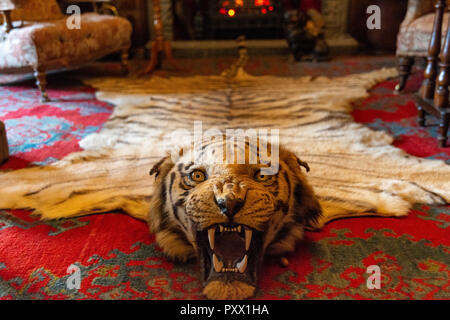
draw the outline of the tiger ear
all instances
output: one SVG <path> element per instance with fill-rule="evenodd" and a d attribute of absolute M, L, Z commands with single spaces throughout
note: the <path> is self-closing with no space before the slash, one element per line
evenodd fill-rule
<path fill-rule="evenodd" d="M 308 173 L 310 170 L 310 168 L 307 162 L 305 162 L 300 159 L 295 155 L 293 156 L 295 157 L 297 162 L 300 166 L 305 168 Z"/>
<path fill-rule="evenodd" d="M 166 156 L 160 160 L 154 165 L 150 171 L 150 175 L 155 175 L 155 180 L 154 184 L 153 193 L 150 202 L 150 211 L 148 216 L 149 218 L 148 222 L 151 232 L 155 233 L 161 231 L 164 227 L 165 216 L 167 215 L 164 210 L 166 193 L 166 186 L 165 179 L 174 165 L 170 156 Z"/>
<path fill-rule="evenodd" d="M 162 171 L 163 171 L 165 167 L 169 165 L 170 167 L 168 171 L 167 172 L 169 171 L 174 164 L 174 161 L 171 159 L 177 159 L 182 156 L 184 152 L 184 148 L 179 148 L 169 155 L 159 160 L 151 169 L 149 173 L 151 177 L 154 173 L 155 175 L 155 180 L 159 175 Z"/>
<path fill-rule="evenodd" d="M 168 156 L 166 156 L 158 161 L 151 169 L 149 173 L 150 177 L 151 176 L 155 174 L 155 178 L 157 178 L 161 171 L 161 167 L 164 162 L 170 157 Z"/>
<path fill-rule="evenodd" d="M 322 213 L 322 208 L 311 186 L 300 168 L 304 167 L 308 173 L 310 170 L 309 165 L 305 162 L 301 160 L 294 153 L 284 149 L 282 153 L 280 152 L 283 160 L 288 166 L 293 176 L 291 180 L 291 191 L 294 199 L 293 206 L 294 219 L 300 224 L 304 225 L 305 227 L 310 228 L 316 224 Z"/>

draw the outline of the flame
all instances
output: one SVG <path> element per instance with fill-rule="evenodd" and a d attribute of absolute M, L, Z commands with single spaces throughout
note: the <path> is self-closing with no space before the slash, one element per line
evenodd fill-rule
<path fill-rule="evenodd" d="M 271 1 L 269 0 L 255 0 L 254 3 L 255 6 L 267 6 L 271 5 Z"/>

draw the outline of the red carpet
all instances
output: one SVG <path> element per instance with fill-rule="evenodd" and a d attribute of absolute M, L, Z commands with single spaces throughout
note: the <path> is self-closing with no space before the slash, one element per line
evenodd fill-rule
<path fill-rule="evenodd" d="M 24 211 L 0 212 L 0 299 L 190 299 L 201 298 L 201 285 L 197 278 L 195 263 L 180 266 L 165 259 L 149 233 L 146 224 L 119 213 L 90 216 L 60 221 L 42 222 Z M 407 218 L 359 218 L 334 221 L 319 232 L 308 232 L 295 254 L 289 257 L 290 264 L 287 268 L 281 267 L 276 260 L 267 260 L 256 299 L 450 299 L 450 236 L 450 207 L 429 207 L 417 205 Z M 95 99 L 94 90 L 70 78 L 74 73 L 65 73 L 49 78 L 49 94 L 53 101 L 44 105 L 38 101 L 38 91 L 31 82 L 0 87 L 0 118 L 6 125 L 12 156 L 0 169 L 16 169 L 32 164 L 44 164 L 52 162 L 80 149 L 78 141 L 90 133 L 98 131 L 113 110 L 112 106 Z M 369 98 L 355 104 L 353 114 L 356 120 L 376 130 L 385 130 L 396 138 L 395 145 L 415 156 L 446 160 L 450 165 L 450 148 L 437 148 L 436 136 L 437 132 L 436 120 L 431 118 L 426 129 L 415 124 L 416 110 L 411 94 L 420 87 L 421 75 L 418 71 L 409 83 L 403 96 L 392 94 L 396 81 L 388 81 L 376 86 Z M 275 57 L 260 57 L 252 60 L 247 70 L 252 74 L 303 75 L 338 75 L 367 71 L 394 64 L 393 57 L 379 57 L 339 58 L 327 63 L 306 63 L 290 65 L 283 59 Z M 201 59 L 189 62 L 193 73 L 216 74 L 229 63 L 228 59 L 211 60 Z M 369 265 L 379 265 L 381 272 L 381 289 L 367 289 L 366 281 L 369 275 L 366 270 Z M 72 264 L 78 266 L 81 272 L 80 290 L 67 288 L 68 268 Z"/>

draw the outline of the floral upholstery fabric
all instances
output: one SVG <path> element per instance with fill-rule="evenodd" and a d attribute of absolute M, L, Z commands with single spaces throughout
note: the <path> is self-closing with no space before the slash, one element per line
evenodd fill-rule
<path fill-rule="evenodd" d="M 415 20 L 406 26 L 402 26 L 397 39 L 397 55 L 412 56 L 427 56 L 428 49 L 433 27 L 435 16 L 436 15 L 432 13 L 423 16 Z M 442 32 L 442 44 L 444 40 L 447 29 L 449 15 L 447 12 L 444 16 Z"/>
<path fill-rule="evenodd" d="M 130 46 L 132 27 L 130 22 L 124 18 L 93 13 L 86 13 L 81 15 L 81 29 L 67 29 L 66 19 L 28 23 L 21 27 L 12 29 L 0 43 L 0 69 L 4 70 L 21 68 L 42 66 L 46 68 L 65 67 L 88 62 Z"/>
<path fill-rule="evenodd" d="M 408 5 L 406 15 L 401 25 L 397 40 L 397 56 L 410 56 L 425 57 L 428 53 L 428 49 L 433 27 L 435 15 L 435 8 L 436 0 L 408 0 Z M 448 14 L 444 14 L 443 31 L 443 37 L 447 30 Z M 447 0 L 447 5 L 450 6 L 450 0 Z"/>

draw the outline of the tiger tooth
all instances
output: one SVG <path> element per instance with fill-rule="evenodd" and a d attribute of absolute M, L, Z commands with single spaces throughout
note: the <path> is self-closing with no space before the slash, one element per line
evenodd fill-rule
<path fill-rule="evenodd" d="M 249 249 L 252 237 L 252 230 L 245 228 L 245 250 L 247 251 Z"/>
<path fill-rule="evenodd" d="M 243 259 L 239 262 L 236 265 L 236 266 L 240 273 L 246 272 L 245 271 L 247 267 L 248 260 L 248 256 L 246 254 Z"/>
<path fill-rule="evenodd" d="M 221 225 L 219 227 L 219 231 L 222 232 L 223 232 L 224 227 Z"/>
<path fill-rule="evenodd" d="M 213 263 L 215 271 L 218 272 L 218 273 L 223 271 L 223 262 L 219 260 L 215 254 L 213 252 Z"/>
<path fill-rule="evenodd" d="M 211 250 L 214 250 L 215 240 L 215 228 L 211 228 L 209 229 L 208 230 L 208 238 Z"/>
<path fill-rule="evenodd" d="M 239 232 L 240 234 L 242 227 L 239 225 L 237 228 L 237 232 Z"/>

